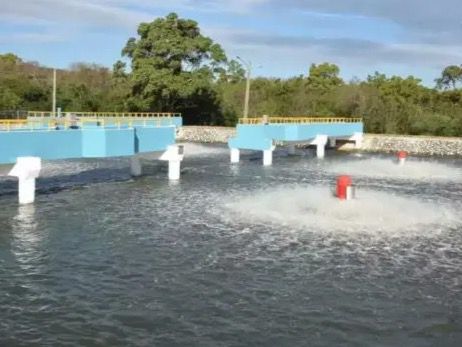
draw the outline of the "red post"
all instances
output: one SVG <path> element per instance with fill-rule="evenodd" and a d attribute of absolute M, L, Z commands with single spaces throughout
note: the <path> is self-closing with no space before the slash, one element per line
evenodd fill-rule
<path fill-rule="evenodd" d="M 399 151 L 397 154 L 398 159 L 406 159 L 408 155 L 408 152 L 404 151 Z"/>
<path fill-rule="evenodd" d="M 347 198 L 347 193 L 348 187 L 352 187 L 352 180 L 350 176 L 346 175 L 342 175 L 337 178 L 336 196 L 341 200 L 346 200 Z"/>

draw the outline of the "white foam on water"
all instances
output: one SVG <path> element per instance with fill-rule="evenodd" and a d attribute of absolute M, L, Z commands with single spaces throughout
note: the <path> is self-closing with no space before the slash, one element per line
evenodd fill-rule
<path fill-rule="evenodd" d="M 224 204 L 225 216 L 229 221 L 251 223 L 276 224 L 293 229 L 308 229 L 314 231 L 337 231 L 369 233 L 383 233 L 394 234 L 420 232 L 427 233 L 429 229 L 436 233 L 438 229 L 460 224 L 460 217 L 454 207 L 433 201 L 422 201 L 418 198 L 401 196 L 391 193 L 362 189 L 357 192 L 357 198 L 350 201 L 341 201 L 333 196 L 333 192 L 328 188 L 312 186 L 282 187 L 233 196 L 230 202 Z"/>
<path fill-rule="evenodd" d="M 408 159 L 404 165 L 399 165 L 392 158 L 388 159 L 376 158 L 370 158 L 362 160 L 346 160 L 341 162 L 329 163 L 324 167 L 326 171 L 339 174 L 347 174 L 355 176 L 367 176 L 387 178 L 399 178 L 425 180 L 441 180 L 462 181 L 462 169 L 446 165 L 441 163 L 418 160 Z"/>
<path fill-rule="evenodd" d="M 190 157 L 203 157 L 221 155 L 228 154 L 230 150 L 226 147 L 222 147 L 210 146 L 200 144 L 192 143 L 181 143 L 184 147 L 185 158 Z"/>

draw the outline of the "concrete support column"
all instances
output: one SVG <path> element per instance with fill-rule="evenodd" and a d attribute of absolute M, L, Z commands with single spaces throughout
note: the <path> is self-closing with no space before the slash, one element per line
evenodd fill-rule
<path fill-rule="evenodd" d="M 160 158 L 160 160 L 167 161 L 169 166 L 168 169 L 168 176 L 170 180 L 180 180 L 181 162 L 184 157 L 184 147 L 176 145 L 170 145 Z"/>
<path fill-rule="evenodd" d="M 230 157 L 231 163 L 239 163 L 240 159 L 240 153 L 239 149 L 233 148 L 231 148 L 230 151 Z"/>
<path fill-rule="evenodd" d="M 36 178 L 26 178 L 28 179 L 19 178 L 18 185 L 18 200 L 21 205 L 34 203 L 35 199 L 36 182 Z"/>
<path fill-rule="evenodd" d="M 355 133 L 353 137 L 353 138 L 355 142 L 355 148 L 358 149 L 362 148 L 363 138 L 363 133 Z"/>
<path fill-rule="evenodd" d="M 325 156 L 325 144 L 317 144 L 316 152 L 317 158 L 324 158 Z"/>
<path fill-rule="evenodd" d="M 288 148 L 288 154 L 291 155 L 295 155 L 295 145 L 289 145 Z"/>
<path fill-rule="evenodd" d="M 329 147 L 334 148 L 336 147 L 336 138 L 329 138 Z"/>
<path fill-rule="evenodd" d="M 180 179 L 181 161 L 179 160 L 169 160 L 168 175 L 170 180 L 178 180 Z"/>
<path fill-rule="evenodd" d="M 324 158 L 325 156 L 325 147 L 327 143 L 328 139 L 327 135 L 317 135 L 315 139 L 311 142 L 312 145 L 316 145 L 316 152 L 317 158 Z"/>
<path fill-rule="evenodd" d="M 266 166 L 271 166 L 272 164 L 272 157 L 273 149 L 269 149 L 271 150 L 264 150 L 263 153 L 263 165 Z"/>
<path fill-rule="evenodd" d="M 130 164 L 130 172 L 132 176 L 137 177 L 142 175 L 142 166 L 141 162 L 140 157 L 139 157 L 135 155 L 131 157 Z"/>
<path fill-rule="evenodd" d="M 36 178 L 38 178 L 41 170 L 41 159 L 37 157 L 19 157 L 15 165 L 8 175 L 11 176 L 18 177 L 18 196 L 19 204 L 23 205 L 33 203 L 35 199 Z"/>

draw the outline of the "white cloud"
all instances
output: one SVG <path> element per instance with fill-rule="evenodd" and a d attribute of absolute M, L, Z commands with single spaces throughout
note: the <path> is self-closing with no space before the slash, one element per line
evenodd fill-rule
<path fill-rule="evenodd" d="M 45 24 L 67 23 L 69 26 L 76 25 L 83 27 L 87 26 L 112 27 L 132 27 L 142 21 L 153 18 L 142 12 L 132 10 L 123 7 L 121 2 L 117 7 L 117 1 L 105 0 L 24 0 L 18 1 L 4 0 L 0 0 L 0 17 L 10 21 L 16 20 L 21 23 L 38 24 L 44 25 Z"/>
<path fill-rule="evenodd" d="M 176 10 L 184 16 L 202 17 L 199 24 L 205 33 L 224 46 L 230 55 L 246 54 L 253 60 L 259 59 L 274 67 L 270 71 L 288 71 L 297 64 L 302 67 L 302 62 L 329 61 L 345 64 L 358 70 L 363 69 L 367 66 L 388 66 L 395 64 L 403 69 L 419 67 L 423 71 L 435 71 L 447 65 L 462 62 L 462 8 L 458 0 L 352 0 L 114 0 L 0 0 L 0 19 L 4 24 L 13 23 L 20 27 L 26 27 L 11 35 L 0 36 L 0 43 L 55 42 L 67 36 L 71 42 L 73 33 L 85 33 L 94 30 L 113 33 L 118 30 L 125 35 L 133 35 L 138 24 Z M 382 22 L 389 22 L 400 29 L 399 35 L 389 35 L 387 40 L 360 33 L 359 37 L 348 36 L 333 18 L 349 17 L 351 21 L 369 19 L 369 24 L 378 18 Z M 334 38 L 320 40 L 307 29 L 309 20 L 312 28 L 322 24 L 330 29 Z M 313 15 L 319 15 L 317 22 L 313 22 Z M 298 23 L 291 21 L 297 16 Z M 285 60 L 290 66 L 283 65 Z M 259 26 L 259 32 L 254 28 Z"/>
<path fill-rule="evenodd" d="M 414 40 L 440 42 L 444 40 L 462 43 L 462 9 L 460 0 L 441 0 L 437 1 L 429 0 L 331 0 L 269 0 L 269 6 L 275 9 L 279 8 L 282 12 L 285 9 L 321 12 L 329 14 L 356 15 L 372 18 L 380 18 L 397 24 L 407 31 L 410 38 Z"/>
<path fill-rule="evenodd" d="M 0 35 L 0 44 L 15 44 L 19 43 L 26 44 L 39 44 L 50 43 L 61 42 L 65 41 L 66 37 L 57 34 L 47 33 L 17 33 L 13 34 L 5 35 Z"/>
<path fill-rule="evenodd" d="M 420 43 L 380 43 L 367 40 L 343 38 L 327 39 L 322 39 L 309 36 L 290 36 L 269 32 L 264 33 L 250 30 L 239 30 L 219 28 L 211 28 L 206 31 L 219 41 L 224 42 L 235 49 L 246 49 L 252 51 L 267 49 L 273 52 L 290 50 L 292 55 L 306 55 L 307 51 L 311 53 L 317 52 L 317 56 L 323 57 L 327 60 L 340 57 L 344 60 L 349 59 L 351 63 L 361 64 L 368 63 L 390 63 L 427 66 L 434 67 L 454 63 L 454 61 L 462 61 L 462 51 L 458 45 L 445 45 L 443 50 L 439 45 Z"/>

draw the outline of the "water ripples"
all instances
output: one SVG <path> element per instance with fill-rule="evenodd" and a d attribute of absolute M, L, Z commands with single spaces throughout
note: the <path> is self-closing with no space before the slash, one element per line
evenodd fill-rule
<path fill-rule="evenodd" d="M 57 165 L 39 185 L 40 193 L 34 206 L 17 207 L 15 196 L 7 194 L 0 197 L 0 345 L 86 345 L 90 346 L 169 345 L 211 346 L 224 345 L 368 345 L 456 345 L 462 337 L 462 298 L 460 289 L 462 274 L 462 239 L 459 213 L 462 194 L 458 181 L 440 180 L 429 183 L 423 179 L 383 176 L 373 174 L 354 177 L 360 199 L 343 209 L 330 194 L 337 170 L 331 171 L 328 167 L 378 160 L 382 166 L 383 157 L 339 155 L 320 161 L 307 157 L 275 157 L 273 168 L 264 168 L 254 154 L 244 154 L 240 165 L 230 165 L 225 147 L 200 147 L 199 155 L 184 159 L 182 182 L 169 185 L 164 166 L 149 164 L 146 176 L 134 180 L 128 177 L 127 162 L 123 160 L 101 164 L 70 162 L 64 176 L 56 176 L 61 169 Z M 59 178 L 65 189 L 53 194 L 55 181 L 51 177 Z M 442 161 L 436 164 L 459 170 L 460 163 Z M 0 183 L 0 195 L 6 190 Z"/>

